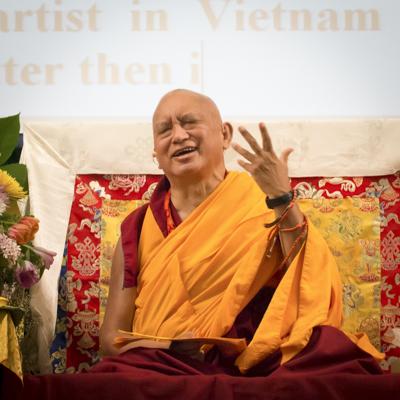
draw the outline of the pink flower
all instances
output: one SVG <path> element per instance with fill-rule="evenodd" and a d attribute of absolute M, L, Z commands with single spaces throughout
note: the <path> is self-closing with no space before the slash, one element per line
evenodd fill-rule
<path fill-rule="evenodd" d="M 0 232 L 0 252 L 5 259 L 8 260 L 9 265 L 14 265 L 17 261 L 21 254 L 21 249 L 20 247 L 14 239 L 8 237 L 4 234 Z"/>
<path fill-rule="evenodd" d="M 29 261 L 24 261 L 22 267 L 20 264 L 17 268 L 15 272 L 15 277 L 17 281 L 21 286 L 25 288 L 29 288 L 39 281 L 40 277 L 39 276 L 37 267 Z"/>
<path fill-rule="evenodd" d="M 43 248 L 41 247 L 36 246 L 32 247 L 32 249 L 35 253 L 41 257 L 45 268 L 48 269 L 50 268 L 54 261 L 54 257 L 58 254 L 57 253 Z"/>

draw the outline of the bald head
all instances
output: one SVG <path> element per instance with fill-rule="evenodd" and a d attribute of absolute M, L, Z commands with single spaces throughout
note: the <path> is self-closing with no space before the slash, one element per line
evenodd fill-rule
<path fill-rule="evenodd" d="M 160 102 L 161 102 L 166 98 L 177 95 L 190 96 L 199 100 L 209 102 L 214 105 L 215 108 L 217 108 L 215 104 L 212 99 L 205 95 L 197 92 L 186 89 L 182 89 L 178 88 L 180 89 L 175 89 L 171 91 L 166 93 L 161 99 Z"/>
<path fill-rule="evenodd" d="M 222 123 L 222 119 L 217 106 L 211 98 L 200 93 L 185 89 L 175 89 L 165 94 L 158 103 L 153 115 L 153 132 L 155 129 L 155 123 L 160 116 L 160 113 L 169 111 L 169 107 L 182 105 L 182 106 L 189 106 L 194 113 L 200 111 L 205 112 L 210 115 L 214 121 L 214 123 L 220 126 Z"/>

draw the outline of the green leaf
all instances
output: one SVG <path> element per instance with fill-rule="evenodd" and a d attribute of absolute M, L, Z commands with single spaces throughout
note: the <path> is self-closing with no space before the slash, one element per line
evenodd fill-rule
<path fill-rule="evenodd" d="M 10 157 L 12 153 L 16 147 L 18 143 L 19 132 L 20 130 L 19 114 L 16 115 L 2 118 L 0 118 L 0 165 L 4 164 Z"/>
<path fill-rule="evenodd" d="M 0 168 L 0 169 L 10 173 L 8 174 L 15 178 L 25 191 L 28 193 L 28 178 L 26 165 L 17 163 L 13 163 L 15 164 L 11 164 L 3 165 Z"/>

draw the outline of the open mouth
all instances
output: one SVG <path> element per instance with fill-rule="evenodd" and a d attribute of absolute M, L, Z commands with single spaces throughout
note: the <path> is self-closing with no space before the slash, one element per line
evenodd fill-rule
<path fill-rule="evenodd" d="M 189 146 L 178 150 L 173 153 L 172 157 L 179 157 L 193 152 L 197 150 L 197 148 L 195 147 Z"/>

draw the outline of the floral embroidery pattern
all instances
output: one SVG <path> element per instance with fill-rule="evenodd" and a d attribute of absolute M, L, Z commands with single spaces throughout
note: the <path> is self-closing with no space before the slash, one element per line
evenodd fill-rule
<path fill-rule="evenodd" d="M 51 350 L 54 373 L 74 373 L 86 370 L 99 360 L 99 321 L 101 310 L 104 310 L 107 294 L 101 287 L 108 288 L 109 276 L 102 271 L 101 265 L 104 259 L 108 264 L 108 271 L 111 267 L 111 260 L 115 245 L 102 240 L 102 235 L 109 231 L 105 225 L 113 226 L 106 221 L 103 224 L 103 217 L 109 220 L 119 219 L 119 223 L 134 208 L 132 204 L 138 200 L 137 206 L 143 204 L 142 197 L 151 194 L 160 176 L 130 175 L 106 176 L 94 174 L 76 176 L 74 197 L 71 211 L 65 248 L 65 255 L 60 277 L 56 335 Z"/>
<path fill-rule="evenodd" d="M 78 257 L 71 255 L 72 261 L 71 266 L 75 269 L 80 272 L 81 275 L 93 275 L 98 269 L 98 258 L 97 253 L 99 250 L 99 246 L 94 244 L 89 237 L 86 237 L 82 243 L 76 243 L 75 247 L 78 252 Z"/>
<path fill-rule="evenodd" d="M 380 294 L 377 286 L 373 289 L 374 306 L 380 306 L 380 333 L 381 351 L 385 352 L 386 360 L 380 365 L 386 370 L 400 371 L 400 319 L 400 171 L 395 174 L 381 177 L 366 177 L 323 179 L 322 186 L 330 191 L 349 180 L 354 182 L 355 186 L 349 184 L 340 187 L 344 198 L 351 196 L 359 205 L 360 210 L 367 213 L 376 211 L 373 199 L 379 199 L 379 207 L 380 217 L 371 227 L 371 232 L 378 231 L 380 236 L 379 255 L 373 255 L 377 249 L 378 243 L 364 242 L 360 241 L 363 251 L 358 276 L 365 282 L 376 282 L 380 274 Z M 320 187 L 318 178 L 297 179 L 292 179 L 292 185 L 304 190 L 300 194 L 307 198 L 323 197 L 325 194 Z M 359 298 L 357 292 L 352 285 L 349 281 L 344 287 L 344 314 L 357 310 Z M 371 272 L 378 264 L 380 273 Z M 331 248 L 333 254 L 337 257 L 337 249 Z M 375 340 L 370 336 L 371 341 L 376 344 Z M 359 329 L 364 328 L 360 323 Z M 351 263 L 351 256 L 347 259 Z"/>
<path fill-rule="evenodd" d="M 111 191 L 119 190 L 123 191 L 125 196 L 129 196 L 133 192 L 138 193 L 142 189 L 146 182 L 146 175 L 107 175 L 106 178 L 110 180 L 108 187 Z"/>

